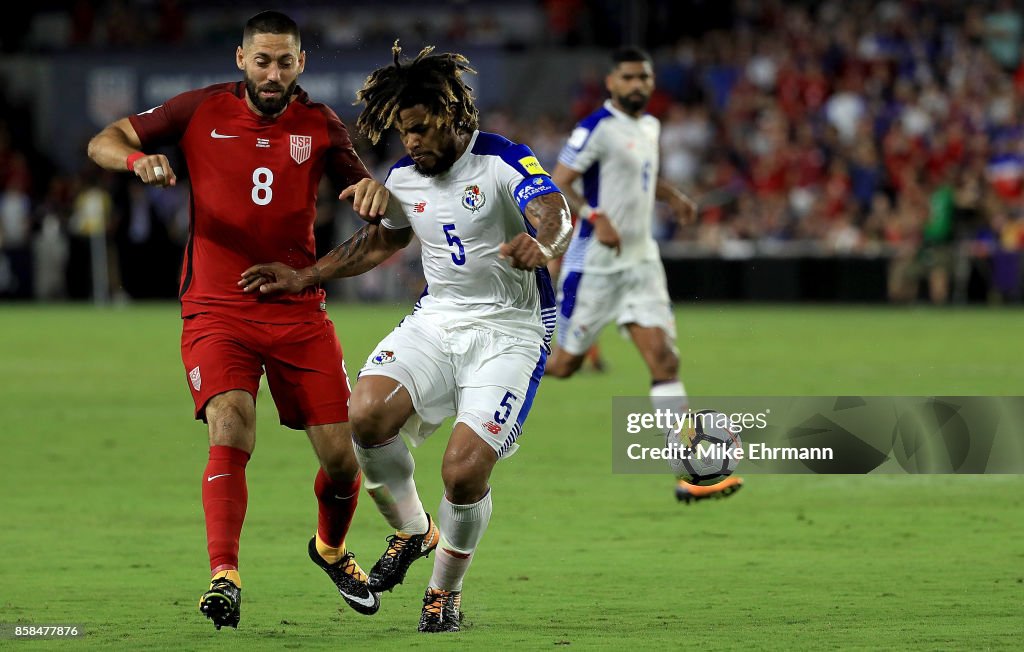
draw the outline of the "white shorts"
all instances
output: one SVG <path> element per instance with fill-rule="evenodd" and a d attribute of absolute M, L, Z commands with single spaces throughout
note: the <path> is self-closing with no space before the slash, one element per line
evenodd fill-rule
<path fill-rule="evenodd" d="M 583 355 L 592 345 L 605 325 L 614 321 L 621 327 L 630 324 L 663 329 L 674 342 L 676 336 L 675 321 L 667 288 L 664 269 L 660 261 L 649 261 L 628 269 L 611 273 L 564 272 L 559 280 L 557 338 L 560 348 L 573 355 Z"/>
<path fill-rule="evenodd" d="M 379 343 L 361 370 L 360 375 L 379 375 L 391 378 L 402 384 L 410 394 L 415 412 L 400 431 L 418 446 L 450 416 L 470 427 L 494 449 L 499 458 L 511 455 L 518 447 L 517 441 L 534 400 L 544 369 L 547 354 L 540 344 L 475 326 L 444 329 L 431 320 L 412 314 Z"/>

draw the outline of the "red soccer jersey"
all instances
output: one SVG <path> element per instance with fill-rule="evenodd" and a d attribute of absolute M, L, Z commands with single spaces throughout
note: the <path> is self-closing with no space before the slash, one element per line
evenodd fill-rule
<path fill-rule="evenodd" d="M 243 271 L 255 263 L 279 261 L 298 269 L 316 262 L 313 231 L 318 184 L 325 170 L 341 188 L 371 176 L 353 149 L 346 127 L 329 107 L 312 101 L 300 88 L 284 113 L 273 119 L 260 116 L 247 107 L 244 82 L 231 82 L 185 92 L 146 112 L 129 118 L 145 148 L 178 144 L 186 158 L 191 184 L 190 236 L 186 248 L 179 293 L 183 317 L 205 312 L 217 312 L 259 322 L 293 323 L 323 319 L 324 290 L 312 287 L 297 295 L 263 296 L 243 293 L 237 284 Z"/>

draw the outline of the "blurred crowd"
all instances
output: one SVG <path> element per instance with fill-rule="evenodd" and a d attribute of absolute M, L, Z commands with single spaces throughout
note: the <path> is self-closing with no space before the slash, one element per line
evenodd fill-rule
<path fill-rule="evenodd" d="M 924 296 L 937 303 L 948 302 L 956 284 L 981 278 L 992 301 L 1020 301 L 1024 234 L 1024 68 L 1021 55 L 1024 15 L 1016 2 L 830 1 L 792 4 L 776 0 L 734 0 L 677 30 L 665 29 L 665 22 L 706 3 L 649 3 L 645 34 L 655 57 L 658 87 L 648 109 L 662 120 L 662 174 L 700 202 L 699 223 L 683 228 L 659 211 L 657 234 L 677 250 L 707 255 L 777 255 L 788 252 L 889 258 L 889 299 L 905 303 Z M 88 168 L 74 178 L 55 176 L 25 137 L 28 117 L 0 104 L 0 247 L 0 294 L 44 297 L 89 296 L 98 277 L 113 296 L 167 296 L 174 293 L 177 265 L 187 233 L 187 185 L 163 192 L 128 183 L 128 175 L 112 175 Z M 558 115 L 524 116 L 511 109 L 486 111 L 481 127 L 529 144 L 550 171 L 574 122 L 600 105 L 605 96 L 602 70 L 581 70 L 576 92 Z M 616 37 L 594 27 L 602 2 L 548 0 L 535 7 L 558 44 L 610 45 Z M 323 250 L 356 227 L 349 212 L 325 200 L 318 233 Z M 357 143 L 368 166 L 382 176 L 401 148 L 393 138 L 375 149 Z M 95 232 L 106 232 L 106 269 L 87 268 L 96 255 Z M 447 22 L 445 37 L 455 48 L 466 36 Z M 514 36 L 497 25 L 493 42 L 506 48 Z M 356 41 L 372 33 L 350 25 L 344 38 Z M 371 275 L 362 286 L 367 294 L 386 291 Z"/>
<path fill-rule="evenodd" d="M 351 0 L 304 0 L 287 7 L 288 13 L 300 24 L 306 49 L 364 47 L 390 44 L 398 33 L 409 41 L 447 45 L 499 47 L 512 50 L 547 44 L 613 46 L 624 39 L 621 3 L 616 0 L 542 0 L 524 3 L 511 0 L 433 0 L 424 3 L 413 0 L 393 0 L 388 11 L 380 11 L 380 6 Z M 165 49 L 188 49 L 219 48 L 237 38 L 239 25 L 262 7 L 249 2 L 226 0 L 73 0 L 22 12 L 0 25 L 0 43 L 5 51 L 32 52 L 121 51 L 150 49 L 155 42 Z M 652 0 L 656 4 L 671 6 L 670 0 Z"/>
<path fill-rule="evenodd" d="M 713 250 L 777 251 L 796 241 L 816 241 L 824 251 L 839 254 L 882 252 L 892 256 L 888 289 L 892 301 L 913 301 L 922 283 L 933 302 L 947 302 L 955 274 L 964 279 L 972 271 L 988 280 L 994 298 L 1020 300 L 1020 252 L 1024 245 L 1024 66 L 1021 59 L 1022 6 L 1010 0 L 987 2 L 828 2 L 799 4 L 750 1 L 735 2 L 731 25 L 683 39 L 656 51 L 659 91 L 649 110 L 662 119 L 662 174 L 700 200 L 701 223 L 690 229 L 675 229 L 666 221 L 663 236 L 700 243 Z M 590 109 L 603 94 L 599 77 L 584 79 L 573 107 L 576 118 Z M 552 139 L 537 148 L 553 154 L 564 128 Z M 532 124 L 520 133 L 529 141 Z"/>

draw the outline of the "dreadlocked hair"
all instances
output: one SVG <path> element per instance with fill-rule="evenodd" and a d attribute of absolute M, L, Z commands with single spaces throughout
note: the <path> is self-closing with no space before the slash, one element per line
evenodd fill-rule
<path fill-rule="evenodd" d="M 476 130 L 479 124 L 479 114 L 472 97 L 472 88 L 465 83 L 462 77 L 463 73 L 475 73 L 464 56 L 456 53 L 432 54 L 434 46 L 424 47 L 412 61 L 401 59 L 401 48 L 397 39 L 392 48 L 394 64 L 374 70 L 366 79 L 362 88 L 357 94 L 355 104 L 366 103 L 354 126 L 375 145 L 384 133 L 398 121 L 398 114 L 402 109 L 421 104 L 435 120 L 435 126 L 439 128 L 450 126 L 460 130 Z"/>

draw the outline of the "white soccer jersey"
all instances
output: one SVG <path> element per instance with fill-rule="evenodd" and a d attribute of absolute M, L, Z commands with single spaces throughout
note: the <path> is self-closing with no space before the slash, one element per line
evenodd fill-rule
<path fill-rule="evenodd" d="M 449 171 L 433 178 L 418 173 L 410 156 L 403 158 L 391 170 L 385 184 L 401 205 L 404 216 L 390 211 L 381 224 L 390 230 L 410 226 L 421 242 L 423 270 L 427 285 L 415 309 L 417 315 L 440 318 L 449 327 L 465 324 L 480 324 L 519 338 L 542 340 L 546 348 L 555 322 L 554 294 L 546 267 L 531 271 L 516 269 L 499 257 L 499 247 L 524 231 L 535 236 L 535 230 L 523 214 L 527 202 L 541 195 L 558 191 L 529 148 L 494 134 L 475 131 L 466 150 Z"/>
<path fill-rule="evenodd" d="M 615 108 L 609 100 L 599 109 L 578 123 L 559 156 L 559 162 L 582 174 L 582 194 L 588 205 L 603 210 L 617 230 L 621 239 L 621 254 L 617 256 L 614 250 L 597 242 L 591 224 L 584 219 L 578 222 L 572 241 L 563 261 L 563 270 L 605 273 L 627 269 L 640 262 L 659 260 L 659 251 L 652 235 L 656 181 L 658 177 L 660 122 L 650 114 L 635 118 Z"/>

